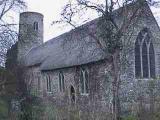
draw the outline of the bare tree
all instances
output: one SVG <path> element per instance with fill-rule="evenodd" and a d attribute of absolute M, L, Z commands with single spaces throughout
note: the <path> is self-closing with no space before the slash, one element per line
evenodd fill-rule
<path fill-rule="evenodd" d="M 16 42 L 17 38 L 17 24 L 16 24 L 12 22 L 14 17 L 13 15 L 14 13 L 19 11 L 26 7 L 25 2 L 24 0 L 0 0 L 0 65 L 3 66 L 4 66 L 6 56 L 7 48 L 8 50 L 11 46 L 12 45 Z"/>
<path fill-rule="evenodd" d="M 137 20 L 141 14 L 143 5 L 147 3 L 147 2 L 152 5 L 156 5 L 157 3 L 156 1 L 152 0 L 147 0 L 149 1 L 143 0 L 93 0 L 69 0 L 69 1 L 64 7 L 61 14 L 61 19 L 57 21 L 52 22 L 55 23 L 66 23 L 70 25 L 74 28 L 76 28 L 82 24 L 85 23 L 90 20 L 88 17 L 89 15 L 92 19 L 93 15 L 95 15 L 100 16 L 98 24 L 98 28 L 100 32 L 98 32 L 98 35 L 90 31 L 86 31 L 88 35 L 92 37 L 97 42 L 99 46 L 106 54 L 111 56 L 113 62 L 112 63 L 112 68 L 113 70 L 112 75 L 113 79 L 112 84 L 112 94 L 113 98 L 112 105 L 113 116 L 113 120 L 119 120 L 120 118 L 120 105 L 119 100 L 120 78 L 120 74 L 121 68 L 120 63 L 122 63 L 120 57 L 121 52 L 123 47 L 124 47 L 122 43 L 123 43 L 122 38 L 125 37 L 125 34 L 130 26 L 134 24 Z M 118 14 L 122 15 L 122 19 L 121 23 L 116 22 L 116 18 L 114 16 L 116 9 L 118 9 Z"/>

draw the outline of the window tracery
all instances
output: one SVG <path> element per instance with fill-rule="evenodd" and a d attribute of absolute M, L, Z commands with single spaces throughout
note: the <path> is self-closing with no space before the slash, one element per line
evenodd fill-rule
<path fill-rule="evenodd" d="M 149 30 L 146 28 L 144 29 L 139 33 L 135 43 L 135 74 L 136 78 L 155 78 L 155 58 L 154 47 L 152 42 L 150 36 Z"/>

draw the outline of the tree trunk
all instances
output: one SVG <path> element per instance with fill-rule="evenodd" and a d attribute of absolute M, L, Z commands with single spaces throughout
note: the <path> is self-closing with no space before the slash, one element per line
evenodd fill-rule
<path fill-rule="evenodd" d="M 119 50 L 115 50 L 115 51 L 112 57 L 113 59 L 113 79 L 114 77 L 112 85 L 113 89 L 113 120 L 120 120 L 120 109 L 121 111 L 120 106 L 119 94 L 120 80 L 119 75 L 120 71 L 119 60 L 120 59 L 119 56 L 120 52 Z"/>

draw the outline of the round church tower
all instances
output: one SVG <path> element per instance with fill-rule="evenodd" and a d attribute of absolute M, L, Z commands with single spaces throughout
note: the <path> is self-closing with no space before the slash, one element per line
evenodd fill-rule
<path fill-rule="evenodd" d="M 30 50 L 34 47 L 35 47 L 43 43 L 43 15 L 39 13 L 35 12 L 24 12 L 20 14 L 19 27 L 18 50 L 18 61 L 20 62 L 23 58 L 29 51 Z"/>

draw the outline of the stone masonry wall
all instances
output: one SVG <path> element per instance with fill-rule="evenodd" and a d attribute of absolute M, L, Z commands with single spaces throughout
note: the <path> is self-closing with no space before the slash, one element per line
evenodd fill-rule
<path fill-rule="evenodd" d="M 77 111 L 77 115 L 83 119 L 84 116 L 87 120 L 88 117 L 97 117 L 101 114 L 105 115 L 104 116 L 108 115 L 109 112 L 111 99 L 107 99 L 110 98 L 107 96 L 111 96 L 110 92 L 106 92 L 109 88 L 110 84 L 109 80 L 106 76 L 111 69 L 109 62 L 105 61 L 100 61 L 96 63 L 92 63 L 88 65 L 76 66 L 76 67 L 60 69 L 52 71 L 46 71 L 40 72 L 38 66 L 33 67 L 29 68 L 27 73 L 26 74 L 26 75 L 28 79 L 26 79 L 27 83 L 29 83 L 31 89 L 31 94 L 36 95 L 53 102 L 53 105 L 57 107 L 57 109 L 66 110 L 64 113 L 72 111 Z M 89 94 L 85 94 L 83 96 L 80 92 L 80 87 L 79 89 L 80 84 L 79 77 L 81 66 L 89 71 Z M 62 71 L 64 75 L 65 86 L 65 90 L 64 92 L 60 92 L 59 87 L 59 72 Z M 73 104 L 70 99 L 70 87 L 73 86 L 75 90 L 76 96 L 75 103 Z M 50 76 L 51 82 L 51 88 L 52 88 L 51 92 L 47 92 L 47 77 Z M 40 77 L 40 89 L 38 89 L 38 80 Z M 68 114 L 64 114 L 64 118 L 68 118 Z"/>
<path fill-rule="evenodd" d="M 23 60 L 19 60 L 22 58 L 34 47 L 36 47 L 41 44 L 43 43 L 43 15 L 39 13 L 33 12 L 25 12 L 20 14 L 19 32 L 18 51 L 18 58 L 19 62 Z M 35 21 L 38 25 L 38 29 L 36 31 L 34 28 Z"/>

